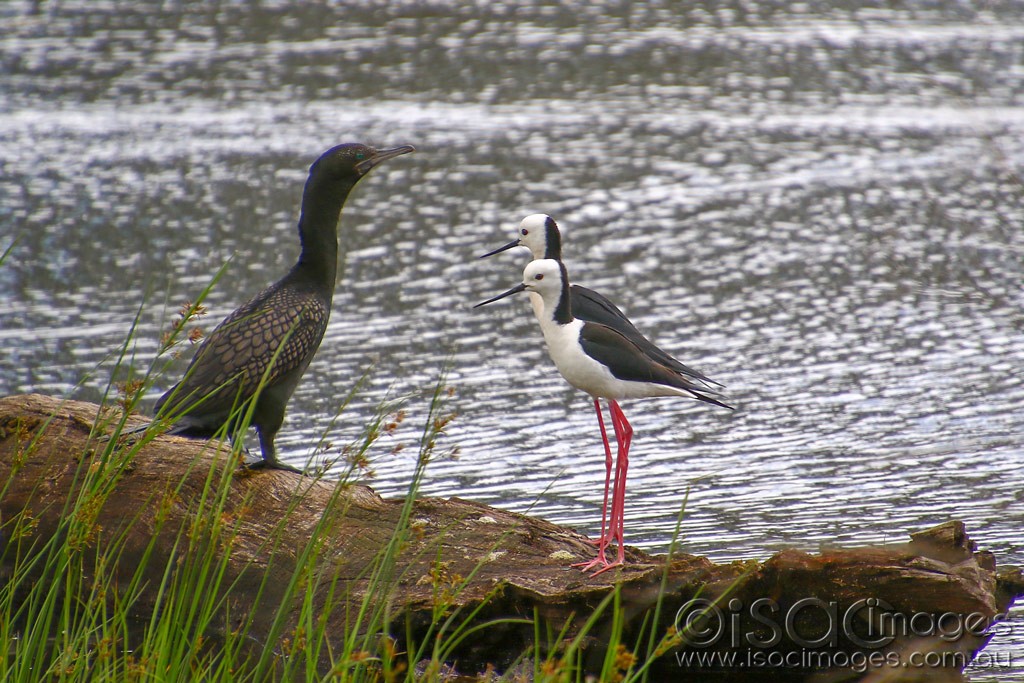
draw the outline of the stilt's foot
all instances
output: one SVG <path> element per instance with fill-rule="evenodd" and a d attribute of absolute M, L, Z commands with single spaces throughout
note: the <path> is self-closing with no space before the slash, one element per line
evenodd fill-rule
<path fill-rule="evenodd" d="M 607 565 L 607 559 L 596 558 L 588 562 L 572 563 L 570 567 L 579 569 L 583 572 L 587 572 L 595 567 Z"/>
<path fill-rule="evenodd" d="M 569 565 L 574 568 L 579 568 L 582 572 L 587 572 L 596 567 L 603 567 L 608 566 L 609 563 L 606 557 L 605 552 L 606 544 L 604 545 L 599 544 L 597 557 L 591 561 L 575 563 Z"/>
<path fill-rule="evenodd" d="M 608 561 L 605 551 L 608 544 L 599 546 L 598 554 L 596 558 L 588 562 L 582 562 L 569 565 L 574 568 L 578 568 L 583 572 L 588 572 L 594 570 L 592 576 L 596 576 L 613 568 L 624 566 L 624 553 L 621 545 L 615 561 Z"/>
<path fill-rule="evenodd" d="M 593 573 L 592 576 L 596 576 L 604 572 L 615 568 L 624 566 L 624 561 L 621 559 L 617 559 L 615 562 L 607 563 L 602 567 Z"/>
<path fill-rule="evenodd" d="M 613 562 L 609 562 L 605 557 L 599 557 L 585 563 L 576 563 L 569 566 L 580 569 L 583 572 L 589 572 L 594 570 L 592 576 L 596 576 L 604 572 L 617 567 L 623 566 L 624 562 L 618 559 Z"/>

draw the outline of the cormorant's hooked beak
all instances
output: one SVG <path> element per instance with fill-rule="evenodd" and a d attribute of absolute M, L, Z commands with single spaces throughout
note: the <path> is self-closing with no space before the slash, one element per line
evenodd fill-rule
<path fill-rule="evenodd" d="M 516 247 L 521 245 L 520 239 L 516 239 L 501 247 L 488 253 L 482 255 L 478 258 L 485 258 L 505 251 Z"/>
<path fill-rule="evenodd" d="M 360 176 L 364 175 L 376 166 L 385 161 L 394 157 L 416 151 L 414 147 L 410 145 L 405 145 L 394 148 L 381 150 L 376 150 L 374 154 L 356 164 L 355 169 Z"/>
<path fill-rule="evenodd" d="M 525 291 L 528 287 L 523 283 L 521 283 L 503 293 L 492 298 L 474 305 L 473 308 L 477 308 L 497 301 L 517 293 Z"/>

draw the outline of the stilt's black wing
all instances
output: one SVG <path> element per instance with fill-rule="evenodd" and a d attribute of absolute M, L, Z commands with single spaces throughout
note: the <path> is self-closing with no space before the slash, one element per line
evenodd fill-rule
<path fill-rule="evenodd" d="M 602 324 L 620 333 L 640 348 L 643 353 L 678 373 L 709 385 L 721 385 L 698 371 L 685 365 L 658 347 L 639 332 L 625 314 L 608 299 L 596 291 L 573 284 L 570 288 L 573 316 L 582 320 Z"/>
<path fill-rule="evenodd" d="M 583 327 L 580 334 L 580 343 L 586 353 L 599 362 L 607 366 L 614 376 L 620 380 L 653 383 L 675 387 L 687 391 L 696 399 L 726 408 L 733 408 L 713 397 L 719 393 L 702 383 L 699 384 L 645 354 L 641 348 L 616 329 L 604 325 L 587 322 Z"/>

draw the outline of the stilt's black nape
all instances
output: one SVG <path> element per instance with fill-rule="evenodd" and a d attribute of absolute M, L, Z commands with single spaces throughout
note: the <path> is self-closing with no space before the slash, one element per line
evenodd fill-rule
<path fill-rule="evenodd" d="M 210 438 L 227 425 L 233 439 L 241 436 L 236 418 L 240 406 L 253 400 L 251 425 L 258 431 L 262 461 L 249 466 L 302 471 L 278 461 L 274 441 L 284 418 L 287 403 L 318 348 L 328 323 L 337 273 L 338 249 L 338 226 L 343 205 L 357 182 L 376 166 L 389 159 L 415 151 L 410 145 L 380 150 L 361 144 L 344 144 L 329 149 L 312 164 L 304 190 L 298 230 L 303 251 L 290 272 L 229 315 L 200 346 L 181 381 L 156 402 L 156 415 L 173 419 L 173 432 Z"/>

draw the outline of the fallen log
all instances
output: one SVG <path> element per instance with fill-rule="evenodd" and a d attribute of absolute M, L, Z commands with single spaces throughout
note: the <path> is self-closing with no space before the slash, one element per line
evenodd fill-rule
<path fill-rule="evenodd" d="M 593 557 L 593 545 L 574 530 L 465 500 L 421 498 L 407 511 L 402 500 L 384 500 L 367 487 L 322 481 L 278 470 L 238 471 L 229 452 L 214 443 L 162 436 L 144 440 L 125 461 L 115 461 L 101 435 L 111 416 L 97 405 L 36 395 L 0 397 L 0 542 L 3 546 L 0 579 L 11 582 L 15 564 L 41 542 L 67 530 L 68 514 L 88 516 L 80 545 L 99 550 L 119 542 L 115 571 L 129 577 L 144 561 L 153 567 L 131 608 L 141 629 L 160 606 L 159 578 L 169 564 L 183 561 L 180 528 L 206 529 L 216 520 L 230 528 L 230 541 L 217 548 L 226 572 L 222 618 L 214 619 L 202 635 L 215 643 L 244 621 L 254 646 L 286 652 L 296 632 L 301 595 L 293 592 L 296 567 L 309 560 L 310 549 L 325 581 L 313 591 L 330 633 L 339 641 L 354 628 L 359 605 L 387 608 L 397 649 L 424 638 L 440 612 L 474 612 L 474 624 L 516 616 L 471 633 L 449 653 L 463 673 L 507 668 L 532 647 L 564 647 L 615 588 L 621 610 L 605 609 L 587 631 L 583 666 L 596 674 L 616 623 L 623 630 L 617 642 L 636 643 L 640 629 L 653 627 L 661 644 L 651 680 L 763 680 L 767 671 L 774 680 L 961 680 L 961 670 L 987 642 L 987 630 L 1024 591 L 1019 569 L 997 570 L 992 554 L 977 549 L 957 520 L 914 535 L 908 543 L 807 553 L 787 549 L 762 562 L 717 563 L 691 555 L 653 556 L 629 547 L 624 569 L 592 577 L 566 565 Z M 388 582 L 375 581 L 373 571 L 405 516 L 408 530 L 396 550 Z M 68 506 L 89 475 L 106 475 L 105 494 L 93 505 Z M 223 499 L 210 509 L 209 481 L 228 472 Z M 562 639 L 554 643 L 536 643 L 534 619 L 540 620 Z"/>

